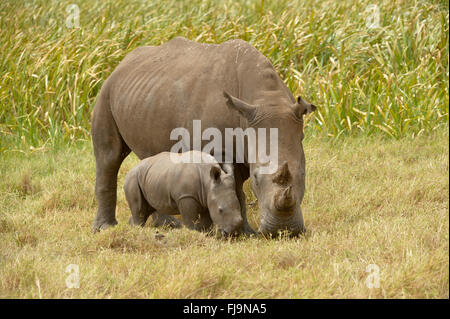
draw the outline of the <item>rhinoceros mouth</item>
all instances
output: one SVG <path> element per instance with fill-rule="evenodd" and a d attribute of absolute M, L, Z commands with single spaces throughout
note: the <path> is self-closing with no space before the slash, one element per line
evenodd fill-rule
<path fill-rule="evenodd" d="M 287 216 L 283 214 L 274 217 L 274 213 L 268 212 L 261 212 L 261 219 L 260 226 L 258 231 L 263 234 L 272 235 L 277 235 L 281 231 L 286 231 L 294 236 L 300 235 L 306 231 L 300 212 L 293 212 Z"/>
<path fill-rule="evenodd" d="M 231 232 L 228 231 L 223 229 L 220 229 L 220 231 L 221 235 L 225 238 L 236 237 L 240 234 L 239 231 L 236 230 Z"/>
<path fill-rule="evenodd" d="M 261 228 L 257 231 L 260 233 L 264 235 L 269 235 L 273 237 L 275 237 L 284 232 L 285 232 L 291 237 L 295 237 L 301 235 L 307 230 L 303 227 L 299 226 L 293 228 L 283 227 L 275 229 Z"/>

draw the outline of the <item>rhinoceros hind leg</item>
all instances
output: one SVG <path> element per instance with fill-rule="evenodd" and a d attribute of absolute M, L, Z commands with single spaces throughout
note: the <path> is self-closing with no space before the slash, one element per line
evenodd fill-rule
<path fill-rule="evenodd" d="M 124 190 L 125 196 L 131 211 L 132 215 L 129 220 L 129 224 L 133 226 L 144 226 L 147 220 L 151 213 L 156 210 L 148 203 L 143 194 L 139 185 L 138 177 L 138 173 L 139 167 L 132 169 L 125 178 L 124 185 Z"/>
<path fill-rule="evenodd" d="M 106 85 L 104 85 L 95 106 L 92 122 L 92 129 L 91 129 L 94 152 L 96 160 L 96 177 L 95 192 L 98 203 L 98 208 L 96 217 L 93 223 L 92 229 L 94 232 L 100 230 L 116 225 L 117 221 L 115 217 L 117 181 L 117 175 L 121 164 L 126 157 L 131 151 L 124 141 L 119 132 L 111 113 Z"/>
<path fill-rule="evenodd" d="M 154 212 L 152 215 L 152 221 L 151 226 L 156 227 L 160 227 L 164 226 L 172 228 L 181 228 L 182 226 L 181 222 L 176 218 L 172 216 L 162 213 L 158 212 Z"/>

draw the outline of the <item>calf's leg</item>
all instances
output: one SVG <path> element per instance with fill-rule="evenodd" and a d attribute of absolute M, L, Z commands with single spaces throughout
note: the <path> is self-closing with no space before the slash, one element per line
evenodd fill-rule
<path fill-rule="evenodd" d="M 150 214 L 156 210 L 149 205 L 142 192 L 138 182 L 137 174 L 137 170 L 132 169 L 126 177 L 124 184 L 124 190 L 125 196 L 131 211 L 132 216 L 129 220 L 130 225 L 139 226 L 144 226 Z"/>
<path fill-rule="evenodd" d="M 154 212 L 152 215 L 152 221 L 151 226 L 156 227 L 169 226 L 167 227 L 174 228 L 178 228 L 182 227 L 180 221 L 176 218 L 167 214 L 159 212 Z"/>
<path fill-rule="evenodd" d="M 185 226 L 191 229 L 199 231 L 204 231 L 208 230 L 212 226 L 212 222 L 206 209 L 200 205 L 197 201 L 192 198 L 182 198 L 178 203 L 178 209 L 182 217 L 183 222 Z"/>

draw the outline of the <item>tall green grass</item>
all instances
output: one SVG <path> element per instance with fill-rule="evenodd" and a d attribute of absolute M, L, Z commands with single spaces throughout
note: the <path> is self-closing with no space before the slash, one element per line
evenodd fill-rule
<path fill-rule="evenodd" d="M 184 36 L 193 40 L 210 43 L 219 43 L 236 37 L 248 41 L 269 58 L 294 94 L 305 96 L 320 108 L 308 122 L 308 132 L 338 137 L 342 134 L 373 134 L 378 132 L 393 138 L 426 134 L 448 123 L 449 97 L 449 68 L 448 64 L 449 14 L 445 2 L 423 1 L 377 1 L 379 12 L 379 27 L 371 28 L 367 26 L 370 1 L 234 1 L 192 0 L 130 1 L 44 0 L 28 1 L 6 0 L 0 3 L 0 151 L 14 145 L 19 148 L 24 146 L 35 148 L 89 138 L 90 118 L 95 99 L 103 82 L 127 53 L 140 45 L 158 45 L 176 36 Z M 80 28 L 70 28 L 65 24 L 69 14 L 65 10 L 71 3 L 80 7 Z"/>

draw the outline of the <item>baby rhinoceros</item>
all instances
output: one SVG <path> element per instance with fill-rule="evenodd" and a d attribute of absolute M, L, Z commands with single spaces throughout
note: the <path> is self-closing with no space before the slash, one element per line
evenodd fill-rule
<path fill-rule="evenodd" d="M 143 226 L 151 213 L 156 212 L 172 215 L 181 214 L 183 222 L 188 228 L 202 231 L 210 229 L 213 224 L 217 225 L 221 232 L 225 236 L 238 234 L 243 224 L 240 206 L 235 190 L 235 180 L 232 172 L 225 172 L 211 155 L 196 150 L 179 154 L 177 153 L 164 152 L 145 159 L 129 171 L 125 178 L 124 186 L 125 196 L 131 210 L 130 224 Z M 194 157 L 198 161 L 193 161 Z"/>

